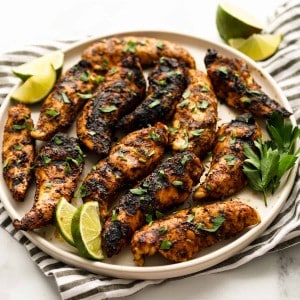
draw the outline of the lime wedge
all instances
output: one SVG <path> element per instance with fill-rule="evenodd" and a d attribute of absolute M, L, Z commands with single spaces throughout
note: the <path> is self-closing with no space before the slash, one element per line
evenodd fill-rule
<path fill-rule="evenodd" d="M 78 208 L 73 217 L 71 225 L 71 229 L 73 238 L 76 246 L 78 250 L 83 257 L 95 260 L 102 260 L 104 257 L 101 246 L 101 233 L 102 229 L 100 219 L 98 202 L 94 201 L 90 201 L 85 203 Z"/>
<path fill-rule="evenodd" d="M 281 42 L 282 38 L 281 34 L 253 34 L 247 39 L 231 39 L 227 42 L 233 47 L 245 54 L 254 60 L 257 61 L 265 60 L 274 54 L 277 50 Z"/>
<path fill-rule="evenodd" d="M 56 51 L 50 53 L 46 55 L 33 60 L 29 62 L 16 67 L 12 69 L 12 72 L 18 77 L 24 81 L 26 80 L 33 75 L 36 75 L 41 74 L 45 64 L 52 64 L 54 68 L 57 73 L 57 77 L 59 77 L 61 72 L 64 61 L 64 53 L 61 51 Z"/>
<path fill-rule="evenodd" d="M 55 214 L 55 223 L 58 230 L 64 239 L 66 241 L 73 246 L 75 246 L 75 244 L 72 235 L 71 229 L 71 225 L 72 219 L 77 209 L 76 207 L 71 204 L 63 197 L 59 200 L 59 201 L 56 207 Z"/>
<path fill-rule="evenodd" d="M 51 64 L 45 63 L 39 74 L 32 76 L 28 79 L 12 92 L 11 98 L 19 102 L 27 104 L 32 104 L 38 102 L 42 100 L 49 94 L 53 87 L 56 81 L 56 72 Z"/>
<path fill-rule="evenodd" d="M 226 42 L 232 38 L 247 38 L 251 35 L 255 33 L 260 33 L 264 27 L 262 25 L 257 19 L 240 8 L 235 6 L 230 3 L 226 2 L 221 2 L 218 6 L 216 16 L 216 23 L 218 31 L 220 35 Z"/>

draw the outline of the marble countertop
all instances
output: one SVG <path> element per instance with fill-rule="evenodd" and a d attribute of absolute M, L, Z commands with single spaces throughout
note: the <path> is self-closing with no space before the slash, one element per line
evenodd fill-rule
<path fill-rule="evenodd" d="M 49 1 L 27 0 L 1 1 L 0 8 L 1 13 L 0 24 L 0 54 L 10 50 L 16 50 L 25 45 L 56 39 L 77 39 L 95 35 L 104 35 L 118 32 L 142 30 L 159 30 L 183 33 L 209 39 L 220 42 L 215 23 L 215 13 L 218 1 L 214 0 L 204 1 L 181 0 L 165 1 L 153 0 L 149 2 L 134 0 L 111 0 L 107 1 L 91 0 L 55 0 Z M 148 288 L 135 295 L 126 297 L 126 299 L 133 300 L 141 299 L 146 300 L 154 299 L 175 300 L 184 299 L 188 300 L 201 299 L 209 300 L 213 299 L 232 300 L 238 299 L 249 300 L 254 298 L 268 300 L 292 300 L 300 299 L 300 274 L 299 270 L 300 262 L 300 244 L 283 251 L 268 254 L 236 269 L 217 274 L 179 280 L 171 281 L 158 286 Z M 46 278 L 38 268 L 31 260 L 26 250 L 4 231 L 0 228 L 0 299 L 10 300 L 29 299 L 55 300 L 60 298 L 53 278 Z M 269 1 L 254 0 L 248 1 L 236 0 L 232 1 L 254 13 L 265 25 L 268 17 L 281 1 L 277 0 Z"/>

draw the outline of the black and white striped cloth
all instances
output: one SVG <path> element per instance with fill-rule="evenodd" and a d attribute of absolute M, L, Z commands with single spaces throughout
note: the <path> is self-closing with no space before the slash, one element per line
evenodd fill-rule
<path fill-rule="evenodd" d="M 78 268 L 71 267 L 52 258 L 41 251 L 34 245 L 19 231 L 15 230 L 0 200 L 0 226 L 6 230 L 17 240 L 27 248 L 33 260 L 47 276 L 54 276 L 59 291 L 63 300 L 95 299 L 100 300 L 131 295 L 151 285 L 160 284 L 164 280 L 130 280 L 111 278 L 104 276 L 96 275 Z M 277 82 L 289 100 L 295 116 L 299 124 L 300 116 L 300 41 L 300 0 L 291 0 L 284 3 L 279 7 L 270 21 L 269 32 L 279 32 L 283 34 L 283 39 L 280 49 L 274 56 L 259 64 L 270 73 Z M 300 242 L 300 195 L 299 191 L 300 185 L 300 172 L 298 168 L 296 181 L 292 191 L 281 212 L 266 231 L 250 245 L 238 254 L 220 264 L 198 273 L 186 276 L 187 277 L 219 272 L 235 268 L 267 252 L 285 248 Z M 19 51 L 10 52 L 0 57 L 0 101 L 3 101 L 10 90 L 17 83 L 17 79 L 11 75 L 11 67 L 26 62 L 51 50 L 62 49 L 74 41 L 46 43 L 48 45 L 35 45 L 26 47 Z"/>

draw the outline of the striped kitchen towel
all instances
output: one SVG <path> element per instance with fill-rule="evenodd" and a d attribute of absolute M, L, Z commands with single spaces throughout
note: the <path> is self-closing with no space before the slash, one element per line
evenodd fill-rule
<path fill-rule="evenodd" d="M 97 300 L 128 296 L 140 291 L 148 286 L 162 283 L 164 280 L 131 280 L 112 278 L 106 276 L 96 275 L 81 269 L 69 266 L 54 259 L 41 251 L 20 232 L 15 230 L 0 200 L 0 225 L 22 244 L 27 248 L 33 260 L 40 268 L 45 275 L 54 277 L 62 299 L 68 300 L 93 299 Z M 300 120 L 300 92 L 299 88 L 300 80 L 300 1 L 292 0 L 284 3 L 279 7 L 270 21 L 269 32 L 280 32 L 284 37 L 279 51 L 269 59 L 259 64 L 273 76 L 289 100 L 295 116 L 298 121 Z M 300 243 L 300 195 L 299 191 L 300 185 L 300 173 L 298 168 L 295 184 L 282 210 L 273 222 L 262 235 L 239 253 L 227 260 L 206 270 L 183 277 L 197 276 L 224 271 L 235 268 L 267 252 L 285 248 Z M 0 100 L 3 101 L 10 90 L 19 81 L 11 73 L 11 67 L 26 62 L 51 50 L 62 49 L 75 41 L 49 42 L 47 45 L 35 45 L 26 47 L 22 50 L 10 52 L 0 57 Z"/>

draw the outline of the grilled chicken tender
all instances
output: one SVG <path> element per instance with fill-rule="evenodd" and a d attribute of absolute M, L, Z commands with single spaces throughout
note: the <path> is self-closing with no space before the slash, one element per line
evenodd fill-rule
<path fill-rule="evenodd" d="M 170 131 L 170 144 L 174 152 L 189 150 L 193 152 L 200 157 L 204 157 L 206 153 L 210 150 L 214 143 L 216 133 L 217 115 L 217 101 L 210 80 L 204 72 L 192 69 L 188 69 L 188 86 L 183 95 L 181 101 L 177 104 Z"/>
<path fill-rule="evenodd" d="M 101 40 L 93 44 L 84 51 L 82 55 L 82 58 L 89 61 L 93 65 L 95 69 L 102 71 L 106 71 L 120 61 L 129 54 L 134 54 L 139 58 L 143 67 L 152 66 L 154 62 L 159 60 L 162 57 L 173 57 L 181 61 L 185 62 L 186 65 L 191 68 L 195 68 L 195 63 L 194 59 L 187 50 L 176 44 L 166 41 L 153 38 L 130 36 L 124 37 L 114 37 Z"/>
<path fill-rule="evenodd" d="M 86 147 L 93 152 L 101 156 L 106 156 L 111 148 L 113 130 L 116 122 L 124 115 L 132 111 L 145 96 L 146 82 L 138 58 L 133 56 L 126 57 L 117 65 L 112 67 L 107 73 L 103 82 L 94 93 L 92 97 L 85 105 L 82 112 L 77 121 L 77 136 Z"/>
<path fill-rule="evenodd" d="M 51 140 L 41 147 L 35 163 L 36 191 L 33 207 L 25 214 L 21 220 L 14 220 L 13 223 L 16 229 L 26 230 L 32 230 L 47 225 L 52 222 L 56 206 L 60 198 L 63 197 L 70 201 L 71 200 L 84 164 L 84 158 L 83 153 L 80 148 L 77 139 L 69 137 L 62 133 L 57 133 Z"/>
<path fill-rule="evenodd" d="M 247 184 L 247 180 L 243 170 L 243 163 L 245 159 L 244 148 L 244 144 L 249 144 L 249 146 L 253 147 L 254 141 L 261 137 L 261 130 L 250 113 L 245 113 L 228 123 L 221 125 L 217 132 L 216 143 L 214 147 L 211 165 L 207 175 L 203 182 L 197 187 L 193 195 L 194 200 L 198 201 L 204 199 L 220 199 L 231 196 L 244 188 Z"/>
<path fill-rule="evenodd" d="M 30 132 L 33 126 L 33 122 L 31 118 L 31 113 L 29 108 L 22 104 L 15 105 L 9 109 L 7 118 L 4 129 L 2 153 L 3 177 L 13 197 L 17 201 L 23 201 L 31 181 L 32 177 L 32 168 L 35 157 L 35 142 L 33 138 L 31 138 Z"/>
<path fill-rule="evenodd" d="M 154 126 L 138 130 L 130 133 L 123 138 L 116 144 L 112 148 L 107 158 L 100 160 L 85 178 L 81 186 L 82 195 L 84 202 L 89 201 L 98 201 L 99 203 L 101 217 L 105 219 L 108 213 L 108 206 L 115 200 L 117 191 L 119 191 L 121 186 L 127 182 L 132 182 L 142 178 L 150 173 L 157 165 L 163 156 L 165 148 L 168 142 L 168 130 L 166 126 L 161 123 L 158 123 Z"/>
<path fill-rule="evenodd" d="M 246 62 L 240 59 L 225 57 L 219 54 L 214 50 L 208 50 L 208 51 L 205 57 L 205 63 L 208 75 L 210 78 L 218 99 L 225 101 L 227 105 L 243 112 L 251 112 L 254 116 L 266 118 L 270 116 L 275 111 L 281 113 L 285 118 L 292 114 L 288 111 L 277 102 L 271 98 L 261 90 L 261 86 L 255 81 L 251 74 Z"/>
<path fill-rule="evenodd" d="M 134 129 L 145 127 L 150 124 L 152 125 L 159 121 L 166 121 L 171 118 L 175 110 L 176 105 L 180 99 L 183 92 L 186 87 L 186 67 L 177 60 L 173 58 L 162 57 L 149 75 L 148 79 L 149 83 L 149 86 L 146 99 L 132 112 L 121 119 L 118 126 L 121 128 Z"/>
<path fill-rule="evenodd" d="M 93 72 L 90 64 L 86 61 L 82 60 L 67 71 L 57 82 L 53 90 L 43 102 L 39 118 L 35 129 L 31 133 L 32 137 L 36 139 L 45 141 L 50 139 L 54 134 L 69 127 L 74 121 L 78 112 L 83 106 L 86 101 L 87 94 L 91 92 L 98 83 L 97 80 L 97 75 Z"/>
<path fill-rule="evenodd" d="M 162 164 L 143 180 L 139 183 L 120 199 L 120 203 L 113 209 L 109 217 L 104 224 L 102 245 L 105 250 L 108 257 L 115 255 L 129 242 L 134 232 L 146 223 L 147 217 L 157 215 L 158 212 L 164 212 L 169 209 L 183 203 L 189 196 L 193 187 L 199 179 L 204 169 L 202 164 L 199 159 L 193 152 L 184 152 L 178 154 L 162 163 Z"/>
<path fill-rule="evenodd" d="M 135 265 L 144 266 L 145 256 L 150 256 L 159 253 L 167 259 L 173 262 L 182 262 L 190 259 L 202 250 L 219 242 L 225 240 L 235 237 L 242 232 L 248 227 L 258 224 L 260 221 L 260 217 L 257 211 L 253 208 L 239 201 L 228 201 L 224 202 L 219 202 L 203 206 L 199 206 L 182 210 L 163 218 L 143 227 L 139 230 L 135 232 L 131 241 L 131 248 L 134 258 Z"/>

